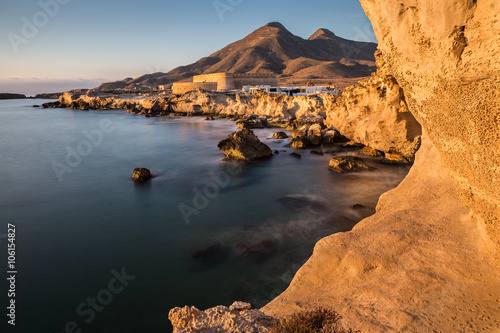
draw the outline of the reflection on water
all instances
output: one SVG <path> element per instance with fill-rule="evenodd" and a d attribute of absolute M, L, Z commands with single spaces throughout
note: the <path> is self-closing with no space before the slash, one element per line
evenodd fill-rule
<path fill-rule="evenodd" d="M 378 169 L 354 174 L 340 175 L 327 170 L 330 155 L 320 156 L 304 151 L 300 160 L 289 155 L 288 141 L 269 139 L 276 130 L 270 129 L 255 130 L 258 136 L 274 150 L 279 149 L 282 153 L 262 162 L 243 165 L 214 191 L 214 177 L 230 170 L 232 166 L 217 148 L 217 142 L 236 130 L 234 123 L 227 120 L 205 121 L 201 118 L 145 118 L 118 111 L 41 110 L 31 108 L 26 101 L 1 101 L 0 106 L 1 168 L 0 206 L 4 220 L 17 224 L 19 253 L 18 310 L 25 319 L 20 323 L 22 331 L 61 331 L 67 321 L 76 321 L 85 332 L 125 331 L 167 332 L 171 329 L 167 317 L 170 307 L 189 305 L 205 308 L 238 300 L 248 301 L 259 308 L 285 289 L 296 271 L 311 254 L 315 243 L 323 237 L 336 232 L 349 230 L 361 219 L 374 213 L 379 195 L 396 186 L 406 175 L 408 168 L 370 162 Z M 87 325 L 75 312 L 77 305 L 106 286 L 111 270 L 124 268 L 137 278 Z M 67 147 L 76 147 L 85 137 L 83 132 L 98 128 L 101 119 L 110 119 L 115 129 L 59 183 L 52 166 L 54 161 L 66 163 Z M 135 167 L 148 167 L 156 177 L 137 187 L 130 178 Z M 197 211 L 189 216 L 189 225 L 179 208 L 183 204 Z M 211 186 L 213 195 L 203 201 L 198 196 Z"/>

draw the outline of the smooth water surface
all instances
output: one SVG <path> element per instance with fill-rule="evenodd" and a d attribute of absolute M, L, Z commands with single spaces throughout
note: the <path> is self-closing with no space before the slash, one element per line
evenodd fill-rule
<path fill-rule="evenodd" d="M 17 318 L 16 332 L 63 332 L 68 322 L 74 322 L 82 332 L 171 332 L 167 311 L 176 306 L 193 305 L 203 309 L 221 304 L 228 306 L 235 300 L 247 301 L 260 308 L 285 289 L 296 271 L 311 254 L 316 240 L 336 232 L 350 230 L 356 222 L 373 213 L 380 194 L 396 186 L 406 175 L 409 168 L 376 164 L 377 170 L 340 176 L 327 169 L 331 155 L 319 156 L 303 151 L 301 160 L 289 155 L 293 150 L 284 146 L 289 142 L 269 139 L 276 129 L 255 130 L 261 140 L 280 152 L 271 159 L 244 165 L 227 162 L 216 146 L 219 141 L 237 129 L 230 120 L 206 121 L 202 118 L 146 118 L 121 111 L 88 111 L 31 108 L 32 104 L 42 104 L 42 100 L 0 101 L 0 195 L 2 263 L 6 263 L 5 236 L 8 221 L 16 225 L 18 270 L 16 290 Z M 146 184 L 138 185 L 131 180 L 132 169 L 147 166 L 156 177 Z M 113 293 L 109 292 L 111 280 L 124 271 L 130 277 L 121 289 L 116 283 Z M 102 303 L 93 309 L 89 302 L 93 298 Z M 353 204 L 361 204 L 367 208 L 354 210 Z"/>

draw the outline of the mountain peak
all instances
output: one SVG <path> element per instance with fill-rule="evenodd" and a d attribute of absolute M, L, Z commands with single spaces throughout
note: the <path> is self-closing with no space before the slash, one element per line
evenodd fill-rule
<path fill-rule="evenodd" d="M 334 33 L 327 29 L 323 28 L 320 29 L 318 29 L 314 34 L 309 37 L 309 40 L 324 39 L 329 39 L 337 36 Z"/>
<path fill-rule="evenodd" d="M 263 27 L 273 27 L 281 29 L 285 29 L 286 31 L 286 29 L 281 23 L 277 22 L 271 22 L 267 24 Z"/>

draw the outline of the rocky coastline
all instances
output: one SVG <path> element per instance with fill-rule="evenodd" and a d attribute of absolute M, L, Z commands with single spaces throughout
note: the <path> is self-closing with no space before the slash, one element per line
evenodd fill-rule
<path fill-rule="evenodd" d="M 335 309 L 349 326 L 364 332 L 496 332 L 500 330 L 500 132 L 498 88 L 500 81 L 500 21 L 491 12 L 499 8 L 494 0 L 455 2 L 448 0 L 424 0 L 411 6 L 386 0 L 378 1 L 360 0 L 373 25 L 379 42 L 377 57 L 378 72 L 357 85 L 346 89 L 341 96 L 323 95 L 298 97 L 193 91 L 180 95 L 129 95 L 79 90 L 64 93 L 57 102 L 45 107 L 68 107 L 80 109 L 123 109 L 150 117 L 166 115 L 199 115 L 234 118 L 244 128 L 263 126 L 289 128 L 295 148 L 322 145 L 327 138 L 338 134 L 352 141 L 343 143 L 342 147 L 357 147 L 370 157 L 379 155 L 403 162 L 415 162 L 410 173 L 399 186 L 381 197 L 374 215 L 361 221 L 349 232 L 334 234 L 318 242 L 310 259 L 298 272 L 287 290 L 260 310 L 265 317 L 281 318 L 320 306 Z M 175 310 L 175 332 L 194 332 L 198 321 L 207 317 L 196 309 Z M 240 314 L 224 309 L 236 323 Z M 210 321 L 213 328 L 222 323 Z M 339 160 L 331 165 L 348 164 Z M 443 14 L 450 22 L 443 23 Z M 363 168 L 361 161 L 356 168 Z"/>
<path fill-rule="evenodd" d="M 179 95 L 170 95 L 164 92 L 140 94 L 124 93 L 117 91 L 104 92 L 99 90 L 74 90 L 63 93 L 57 101 L 43 104 L 43 108 L 68 108 L 84 110 L 101 110 L 124 109 L 130 112 L 148 117 L 169 116 L 205 116 L 208 121 L 215 117 L 233 119 L 239 128 L 285 128 L 292 131 L 291 146 L 298 149 L 319 147 L 323 144 L 353 140 L 360 148 L 367 147 L 394 162 L 411 163 L 420 144 L 421 127 L 409 113 L 399 86 L 392 77 L 375 74 L 371 78 L 341 95 L 286 96 L 261 93 L 253 94 L 237 92 L 212 92 L 196 90 Z M 391 95 L 392 103 L 400 106 L 382 115 L 378 106 L 384 103 L 387 94 Z M 340 113 L 348 113 L 349 117 L 340 117 Z M 351 94 L 352 90 L 361 90 L 356 94 Z M 370 134 L 359 135 L 363 131 Z M 381 94 L 380 89 L 388 92 Z M 360 127 L 358 131 L 351 130 Z M 365 89 L 368 84 L 371 88 Z M 357 100 L 362 96 L 362 101 Z"/>

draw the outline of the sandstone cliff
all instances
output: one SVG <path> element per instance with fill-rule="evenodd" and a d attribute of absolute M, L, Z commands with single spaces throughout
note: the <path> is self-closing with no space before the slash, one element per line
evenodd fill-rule
<path fill-rule="evenodd" d="M 385 152 L 393 152 L 404 156 L 411 162 L 420 145 L 421 127 L 408 109 L 403 91 L 394 77 L 386 72 L 386 68 L 381 58 L 377 57 L 378 70 L 371 77 L 345 89 L 341 98 L 333 98 L 329 96 L 325 96 L 324 100 L 327 111 L 327 126 L 334 126 L 345 136 L 352 140 Z"/>
<path fill-rule="evenodd" d="M 403 89 L 407 106 L 427 132 L 411 172 L 399 187 L 381 197 L 376 214 L 359 223 L 352 231 L 327 237 L 318 243 L 311 258 L 298 273 L 287 290 L 263 309 L 267 315 L 286 316 L 296 310 L 321 305 L 337 308 L 351 326 L 366 332 L 500 332 L 500 274 L 498 252 L 500 241 L 499 224 L 500 208 L 500 148 L 499 133 L 500 33 L 499 6 L 496 0 L 471 1 L 431 0 L 414 1 L 360 0 L 373 24 L 387 75 L 392 76 Z"/>
<path fill-rule="evenodd" d="M 406 179 L 395 189 L 382 196 L 377 207 L 377 213 L 357 224 L 351 232 L 335 234 L 318 242 L 310 259 L 299 271 L 286 291 L 262 309 L 264 313 L 278 318 L 302 309 L 311 309 L 318 305 L 333 308 L 342 315 L 347 326 L 366 332 L 447 332 L 481 331 L 492 332 L 500 328 L 500 271 L 491 264 L 490 251 L 494 245 L 486 239 L 483 223 L 474 217 L 471 211 L 461 203 L 451 180 L 441 160 L 440 154 L 428 138 L 424 137 L 422 147 L 417 154 L 415 163 Z"/>
<path fill-rule="evenodd" d="M 489 236 L 500 246 L 500 120 L 499 116 L 500 104 L 499 87 L 500 79 L 500 4 L 495 0 L 466 0 L 458 1 L 444 0 L 402 1 L 397 3 L 387 0 L 360 0 L 372 23 L 379 42 L 379 49 L 390 73 L 394 76 L 404 90 L 409 109 L 427 131 L 431 139 L 441 153 L 444 163 L 450 172 L 461 199 L 466 206 L 471 208 L 484 219 Z"/>

